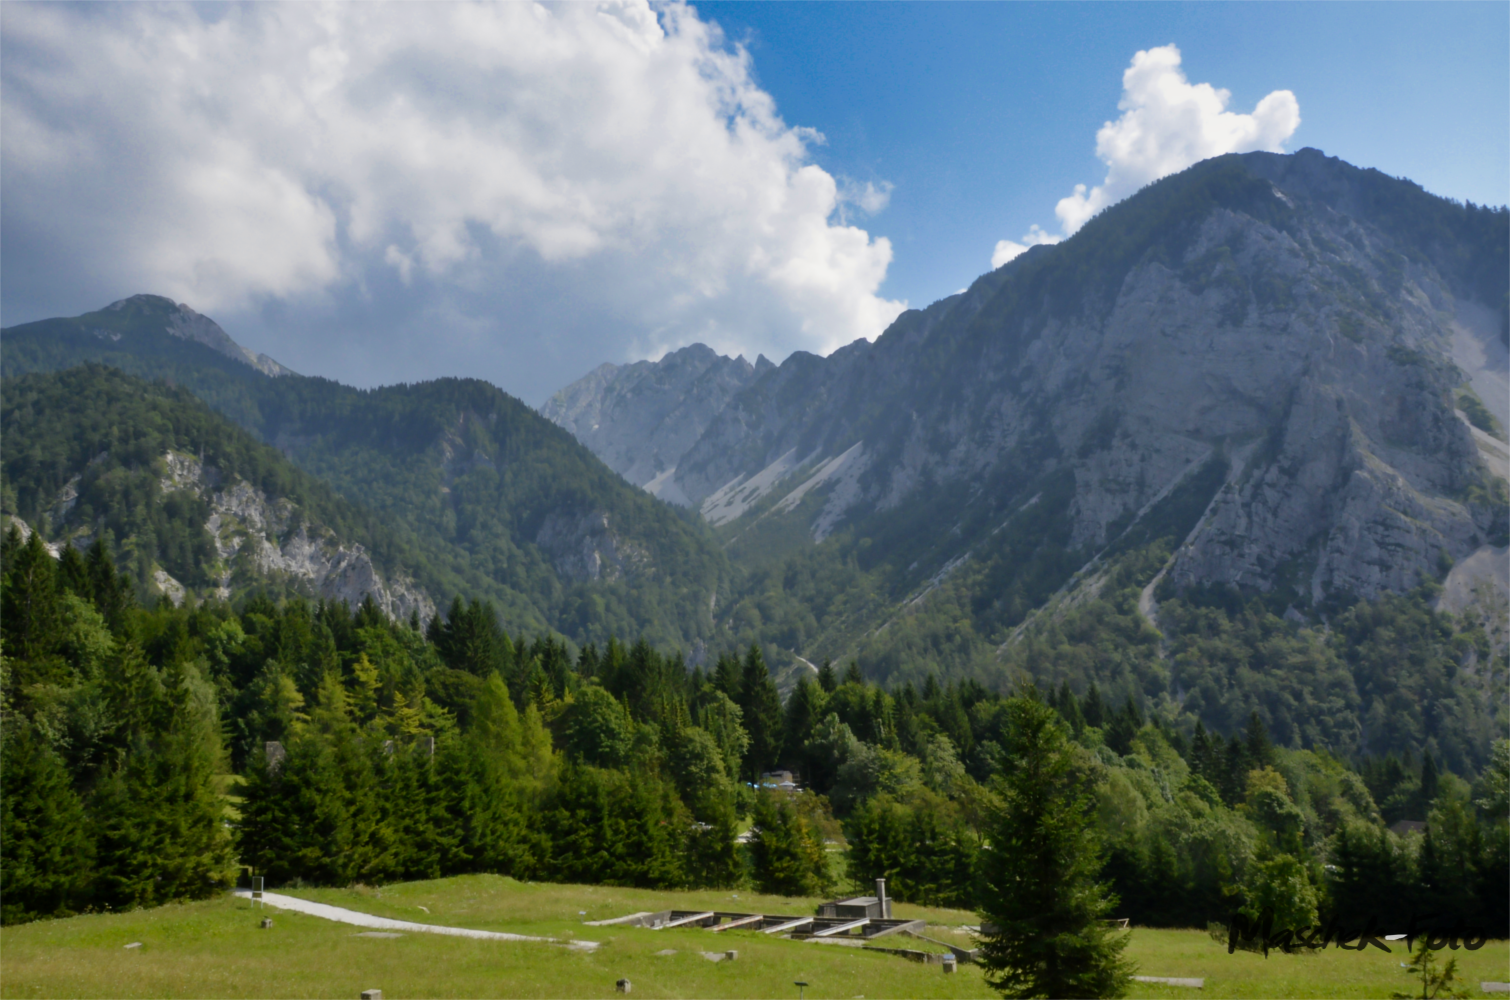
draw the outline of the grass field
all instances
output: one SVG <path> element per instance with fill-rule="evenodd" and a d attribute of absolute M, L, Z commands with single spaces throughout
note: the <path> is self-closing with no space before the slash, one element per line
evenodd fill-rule
<path fill-rule="evenodd" d="M 229 897 L 188 905 L 38 923 L 0 930 L 0 997 L 356 997 L 363 989 L 381 988 L 386 999 L 417 997 L 610 997 L 619 978 L 631 979 L 634 997 L 797 997 L 796 981 L 808 982 L 807 997 L 994 997 L 977 967 L 962 964 L 957 974 L 872 951 L 770 938 L 753 933 L 582 926 L 583 921 L 669 907 L 811 913 L 817 902 L 721 892 L 672 893 L 615 888 L 521 883 L 489 875 L 369 888 L 284 891 L 291 895 L 403 920 L 600 941 L 594 953 L 546 945 L 472 940 L 417 934 L 391 939 L 359 938 L 359 928 L 272 909 L 274 928 L 263 931 L 248 901 Z M 1131 997 L 1381 997 L 1409 989 L 1400 953 L 1327 951 L 1309 956 L 1229 954 L 1203 932 L 1134 929 L 1128 951 L 1143 975 L 1206 978 L 1203 991 L 1136 983 Z M 1510 981 L 1510 944 L 1495 941 L 1478 952 L 1454 952 L 1475 996 L 1480 980 Z M 896 915 L 927 919 L 931 935 L 969 941 L 956 928 L 977 921 L 975 914 L 895 904 Z M 710 962 L 701 951 L 739 950 L 734 962 Z M 881 943 L 927 947 L 897 936 Z"/>

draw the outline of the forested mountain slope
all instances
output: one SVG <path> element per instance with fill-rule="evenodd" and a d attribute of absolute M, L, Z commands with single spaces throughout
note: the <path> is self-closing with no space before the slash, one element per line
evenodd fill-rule
<path fill-rule="evenodd" d="M 233 356 L 241 349 L 223 351 L 167 332 L 198 315 L 157 296 L 138 296 L 75 320 L 43 321 L 0 331 L 0 350 L 7 375 L 56 370 L 91 360 L 181 385 L 356 503 L 407 527 L 434 563 L 467 567 L 469 572 L 434 597 L 444 603 L 457 593 L 497 600 L 508 628 L 553 628 L 581 642 L 616 634 L 643 634 L 658 643 L 690 650 L 713 633 L 712 608 L 728 582 L 727 562 L 699 523 L 625 483 L 559 428 L 486 382 L 452 379 L 366 391 L 286 372 L 275 377 Z"/>
<path fill-rule="evenodd" d="M 182 389 L 144 381 L 92 363 L 55 374 L 37 374 L 4 380 L 0 416 L 0 505 L 24 532 L 40 531 L 57 551 L 70 545 L 81 552 L 100 539 L 145 593 L 162 593 L 180 602 L 187 596 L 225 598 L 250 591 L 273 597 L 289 594 L 359 604 L 369 599 L 394 619 L 432 618 L 436 602 L 457 591 L 490 586 L 450 552 L 429 550 L 406 528 L 351 503 Z"/>

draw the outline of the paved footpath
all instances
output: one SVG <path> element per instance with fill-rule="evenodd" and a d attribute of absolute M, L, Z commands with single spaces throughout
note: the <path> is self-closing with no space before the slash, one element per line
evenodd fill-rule
<path fill-rule="evenodd" d="M 591 950 L 598 947 L 598 941 L 563 941 L 553 938 L 443 926 L 380 917 L 326 904 L 318 903 L 272 892 L 263 892 L 262 899 L 266 904 L 280 909 L 298 912 L 334 921 L 378 930 L 436 934 L 490 940 L 560 944 L 579 950 Z M 238 889 L 235 894 L 243 898 L 250 898 L 250 891 Z"/>

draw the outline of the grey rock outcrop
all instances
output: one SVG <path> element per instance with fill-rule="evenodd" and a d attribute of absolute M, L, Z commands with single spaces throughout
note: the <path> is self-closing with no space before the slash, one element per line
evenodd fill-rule
<path fill-rule="evenodd" d="M 683 453 L 695 443 L 709 423 L 735 395 L 775 366 L 761 355 L 753 365 L 744 359 L 721 356 L 701 343 L 672 352 L 655 362 L 644 361 L 620 366 L 605 364 L 558 392 L 540 408 L 542 415 L 569 431 L 608 465 L 630 482 L 672 502 L 687 503 L 670 479 Z"/>
<path fill-rule="evenodd" d="M 611 528 L 609 514 L 599 511 L 580 513 L 551 512 L 547 515 L 535 538 L 535 543 L 551 561 L 558 574 L 566 581 L 577 582 L 630 579 L 651 564 L 650 555 L 644 548 L 622 538 Z"/>
<path fill-rule="evenodd" d="M 220 471 L 191 456 L 170 451 L 163 456 L 164 475 L 161 481 L 164 492 L 187 491 L 206 500 L 211 512 L 204 526 L 213 539 L 219 559 L 218 596 L 228 599 L 237 580 L 282 580 L 315 597 L 358 605 L 369 597 L 388 616 L 400 620 L 416 612 L 423 621 L 435 616 L 435 602 L 411 580 L 400 576 L 384 577 L 361 544 L 341 542 L 331 531 L 306 522 L 295 502 L 283 497 L 269 498 L 263 491 L 240 479 L 224 481 Z M 184 588 L 172 579 L 158 580 L 158 588 L 178 602 L 184 598 Z"/>

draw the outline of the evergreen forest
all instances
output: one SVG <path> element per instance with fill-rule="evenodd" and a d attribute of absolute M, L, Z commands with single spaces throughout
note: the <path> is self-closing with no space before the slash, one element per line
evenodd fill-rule
<path fill-rule="evenodd" d="M 654 887 L 747 886 L 781 894 L 829 894 L 883 876 L 899 900 L 977 908 L 993 818 L 999 811 L 1030 704 L 1043 705 L 1086 789 L 1088 855 L 1111 890 L 1111 915 L 1149 926 L 1203 926 L 1242 913 L 1292 928 L 1412 911 L 1461 922 L 1470 932 L 1504 934 L 1510 862 L 1510 741 L 1492 739 L 1491 710 L 1472 687 L 1433 689 L 1453 667 L 1492 672 L 1483 628 L 1433 611 L 1425 592 L 1356 604 L 1334 615 L 1330 641 L 1226 594 L 1164 602 L 1170 646 L 1157 661 L 1202 698 L 1198 715 L 1138 687 L 1138 663 L 1113 658 L 1119 628 L 1116 600 L 1068 614 L 1024 644 L 1001 686 L 932 676 L 877 686 L 860 663 L 824 664 L 782 696 L 759 645 L 727 650 L 700 666 L 637 636 L 574 645 L 547 631 L 511 633 L 488 599 L 457 598 L 431 621 L 389 619 L 375 607 L 255 594 L 239 602 L 147 600 L 102 539 L 52 555 L 39 535 L 10 530 L 3 540 L 0 829 L 5 922 L 205 897 L 226 890 L 248 867 L 275 886 L 370 884 L 482 871 L 530 879 Z M 1364 739 L 1311 722 L 1350 697 L 1367 706 Z M 800 792 L 772 791 L 761 776 L 780 767 L 798 773 Z M 1305 685 L 1256 682 L 1285 664 Z M 1388 828 L 1402 819 L 1425 824 L 1403 835 Z M 1304 710 L 1303 688 L 1324 707 Z"/>

